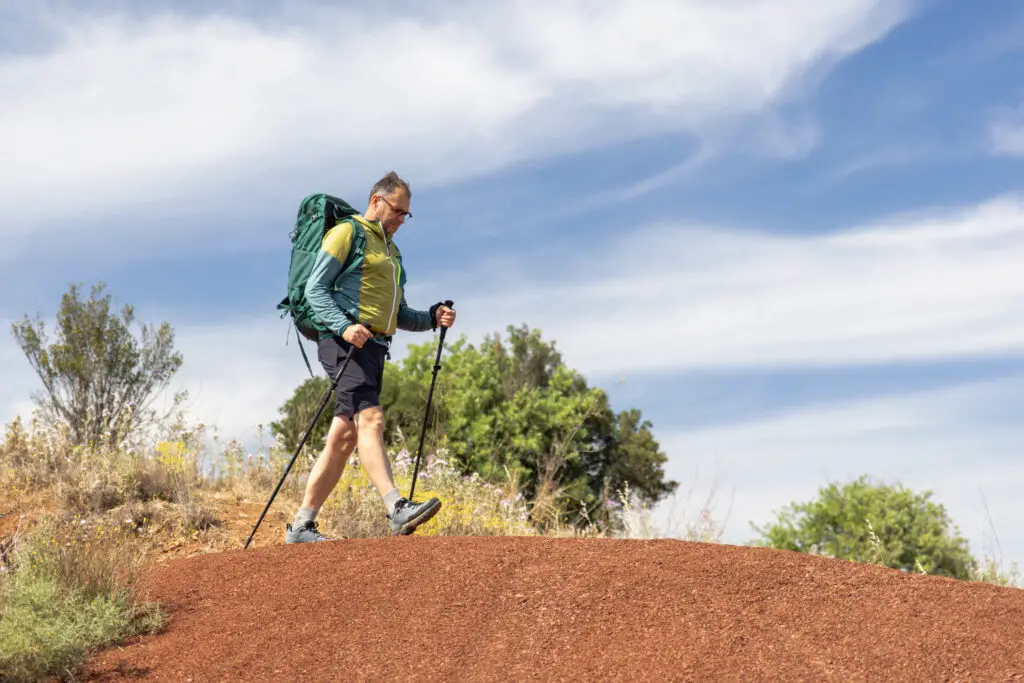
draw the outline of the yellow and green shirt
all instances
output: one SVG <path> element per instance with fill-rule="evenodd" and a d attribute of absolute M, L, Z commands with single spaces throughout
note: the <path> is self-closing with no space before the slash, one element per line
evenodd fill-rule
<path fill-rule="evenodd" d="M 356 215 L 337 224 L 326 233 L 307 282 L 305 294 L 317 319 L 333 333 L 340 336 L 348 326 L 358 321 L 379 337 L 389 338 L 399 329 L 410 331 L 423 331 L 435 328 L 436 324 L 432 312 L 412 309 L 407 305 L 404 293 L 406 274 L 398 247 L 384 232 L 380 224 Z M 343 272 L 355 235 L 354 231 L 361 229 L 366 237 L 362 256 L 357 256 L 347 272 Z"/>

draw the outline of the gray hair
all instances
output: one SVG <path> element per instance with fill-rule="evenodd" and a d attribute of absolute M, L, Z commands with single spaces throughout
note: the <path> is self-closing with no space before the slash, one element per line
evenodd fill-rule
<path fill-rule="evenodd" d="M 400 189 L 404 191 L 411 200 L 411 191 L 408 183 L 393 171 L 389 171 L 386 175 L 375 183 L 372 187 L 369 194 L 370 200 L 377 193 L 387 196 Z"/>

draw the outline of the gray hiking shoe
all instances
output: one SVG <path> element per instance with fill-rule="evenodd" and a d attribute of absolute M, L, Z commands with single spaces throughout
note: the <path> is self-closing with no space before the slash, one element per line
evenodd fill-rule
<path fill-rule="evenodd" d="M 395 534 L 407 535 L 413 533 L 417 527 L 434 517 L 441 507 L 441 502 L 435 497 L 421 503 L 413 503 L 403 497 L 396 503 L 393 515 L 388 516 L 391 530 Z"/>
<path fill-rule="evenodd" d="M 320 533 L 314 520 L 309 520 L 299 527 L 293 529 L 291 524 L 286 524 L 286 530 L 285 543 L 302 543 L 328 541 L 336 540 Z"/>

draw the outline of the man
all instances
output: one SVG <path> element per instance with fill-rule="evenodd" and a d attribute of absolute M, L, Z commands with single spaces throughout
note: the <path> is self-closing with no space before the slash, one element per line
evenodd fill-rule
<path fill-rule="evenodd" d="M 449 327 L 455 322 L 455 311 L 438 302 L 425 311 L 409 308 L 404 293 L 406 275 L 399 250 L 391 238 L 410 215 L 411 192 L 408 183 L 391 171 L 372 187 L 366 211 L 338 223 L 326 233 L 306 286 L 306 296 L 317 319 L 331 331 L 320 336 L 317 355 L 326 372 L 333 377 L 351 349 L 352 357 L 336 386 L 334 415 L 323 449 L 309 476 L 302 504 L 286 532 L 286 544 L 332 540 L 318 531 L 316 519 L 319 509 L 335 487 L 354 448 L 358 446 L 362 466 L 384 502 L 390 527 L 394 534 L 408 534 L 437 514 L 441 506 L 437 497 L 417 504 L 402 497 L 395 485 L 383 441 L 383 414 L 379 396 L 391 336 L 399 329 L 410 331 L 436 330 L 438 325 Z M 341 272 L 357 230 L 365 236 L 364 252 L 348 273 Z"/>

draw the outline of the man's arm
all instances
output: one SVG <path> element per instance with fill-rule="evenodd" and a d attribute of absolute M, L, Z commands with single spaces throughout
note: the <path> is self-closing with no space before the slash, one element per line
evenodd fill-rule
<path fill-rule="evenodd" d="M 429 310 L 425 311 L 414 309 L 408 306 L 404 292 L 403 293 L 398 310 L 397 319 L 397 327 L 403 330 L 416 332 L 436 329 L 437 324 L 436 317 L 436 309 L 443 304 L 437 303 L 431 306 Z"/>
<path fill-rule="evenodd" d="M 341 272 L 352 243 L 352 225 L 346 221 L 329 230 L 322 243 L 306 286 L 305 295 L 317 319 L 337 335 L 342 335 L 344 330 L 354 322 L 338 305 L 331 293 L 333 283 Z"/>

